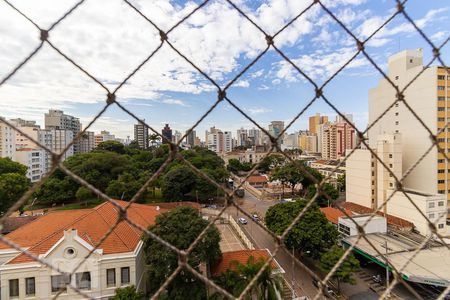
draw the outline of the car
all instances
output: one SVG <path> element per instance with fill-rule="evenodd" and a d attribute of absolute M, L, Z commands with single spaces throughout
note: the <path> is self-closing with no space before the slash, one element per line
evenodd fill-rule
<path fill-rule="evenodd" d="M 329 285 L 325 285 L 327 286 L 325 287 L 326 293 L 327 295 L 324 296 L 331 296 L 335 297 L 336 295 L 336 294 Z M 320 288 L 320 285 L 318 280 L 317 279 L 313 279 L 312 282 L 315 287 Z"/>
<path fill-rule="evenodd" d="M 238 222 L 244 225 L 247 224 L 247 220 L 246 219 L 241 217 L 242 218 L 238 218 Z"/>
<path fill-rule="evenodd" d="M 252 219 L 256 221 L 259 221 L 259 216 L 255 213 L 253 214 L 252 215 Z"/>

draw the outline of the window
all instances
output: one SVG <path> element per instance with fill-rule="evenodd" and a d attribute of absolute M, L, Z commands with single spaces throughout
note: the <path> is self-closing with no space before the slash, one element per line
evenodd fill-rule
<path fill-rule="evenodd" d="M 434 213 L 431 213 L 427 216 L 431 219 L 434 219 L 435 215 Z"/>
<path fill-rule="evenodd" d="M 434 202 L 430 202 L 428 206 L 430 208 L 434 208 L 435 207 L 435 203 Z"/>
<path fill-rule="evenodd" d="M 444 224 L 438 224 L 438 228 L 440 229 L 444 228 Z"/>
<path fill-rule="evenodd" d="M 441 144 L 441 142 L 445 142 L 445 138 L 439 138 L 437 139 L 439 143 L 440 142 Z"/>
<path fill-rule="evenodd" d="M 439 75 L 437 76 L 438 80 L 445 80 L 445 75 Z"/>
<path fill-rule="evenodd" d="M 395 121 L 395 125 L 399 125 L 399 121 Z"/>
<path fill-rule="evenodd" d="M 31 278 L 25 278 L 25 282 L 26 296 L 34 296 L 35 294 L 35 278 L 33 277 L 29 277 Z"/>
<path fill-rule="evenodd" d="M 445 194 L 445 190 L 438 190 L 438 194 Z"/>
<path fill-rule="evenodd" d="M 91 279 L 90 272 L 83 272 L 81 273 L 76 273 L 76 286 L 80 289 L 91 289 Z"/>
<path fill-rule="evenodd" d="M 61 291 L 65 292 L 67 288 L 66 289 L 66 284 L 63 275 L 55 275 L 51 276 L 51 289 L 52 293 L 56 293 L 60 291 Z"/>
<path fill-rule="evenodd" d="M 398 116 L 400 114 L 397 112 L 396 111 L 395 116 Z"/>
<path fill-rule="evenodd" d="M 393 183 L 392 182 L 388 184 L 390 185 L 388 186 L 393 187 Z"/>
<path fill-rule="evenodd" d="M 341 224 L 339 224 L 338 227 L 339 230 L 338 231 L 347 236 L 351 235 L 350 234 L 350 228 L 348 226 Z"/>
<path fill-rule="evenodd" d="M 438 173 L 445 173 L 445 170 L 443 169 L 438 169 Z"/>
<path fill-rule="evenodd" d="M 13 279 L 9 280 L 9 296 L 12 297 L 19 297 L 19 279 Z"/>
<path fill-rule="evenodd" d="M 445 111 L 445 107 L 438 107 L 438 111 Z"/>
<path fill-rule="evenodd" d="M 438 180 L 438 184 L 446 183 L 445 182 L 445 180 Z"/>
<path fill-rule="evenodd" d="M 395 80 L 398 80 L 399 78 L 399 76 L 395 76 Z"/>
<path fill-rule="evenodd" d="M 116 275 L 114 267 L 113 269 L 107 269 L 107 286 L 115 286 L 116 284 Z"/>
<path fill-rule="evenodd" d="M 444 201 L 439 201 L 438 204 L 438 206 L 444 206 Z"/>
<path fill-rule="evenodd" d="M 445 90 L 445 86 L 438 86 L 438 90 Z"/>
<path fill-rule="evenodd" d="M 389 164 L 389 168 L 392 168 L 394 166 L 391 164 Z"/>
<path fill-rule="evenodd" d="M 391 154 L 389 154 L 389 158 L 392 158 L 394 156 Z"/>
<path fill-rule="evenodd" d="M 445 99 L 445 97 L 439 96 L 438 99 L 438 101 L 444 101 Z"/>
<path fill-rule="evenodd" d="M 121 283 L 122 285 L 131 283 L 130 282 L 130 268 L 128 267 L 122 267 L 121 270 Z"/>

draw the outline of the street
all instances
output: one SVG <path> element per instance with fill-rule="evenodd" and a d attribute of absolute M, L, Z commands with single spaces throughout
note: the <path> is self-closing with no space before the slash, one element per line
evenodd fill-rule
<path fill-rule="evenodd" d="M 297 263 L 291 257 L 283 247 L 278 252 L 275 257 L 278 262 L 285 271 L 285 280 L 294 288 L 296 296 L 307 296 L 312 300 L 317 292 L 317 288 L 313 285 L 311 276 Z M 241 227 L 257 248 L 266 248 L 273 253 L 276 243 L 271 235 L 255 223 L 253 219 L 243 216 L 241 212 L 235 208 L 230 208 L 229 212 L 236 220 L 240 217 L 245 217 L 248 222 L 246 225 L 241 225 Z M 357 300 L 368 299 L 378 299 L 378 295 L 370 289 L 366 282 L 365 282 L 355 274 L 356 280 L 356 285 L 342 284 L 342 291 L 351 299 Z M 246 191 L 241 208 L 249 214 L 257 213 L 260 217 L 264 218 L 267 211 L 271 206 L 277 204 L 279 201 L 260 200 Z"/>

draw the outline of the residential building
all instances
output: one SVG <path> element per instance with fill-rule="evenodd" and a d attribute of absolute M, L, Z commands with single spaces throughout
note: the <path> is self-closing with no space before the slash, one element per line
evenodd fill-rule
<path fill-rule="evenodd" d="M 97 147 L 101 142 L 108 141 L 115 141 L 116 139 L 115 135 L 110 133 L 109 131 L 103 130 L 100 132 L 101 133 L 94 136 L 94 147 Z"/>
<path fill-rule="evenodd" d="M 208 149 L 217 153 L 226 153 L 232 151 L 233 147 L 232 139 L 232 135 L 230 131 L 227 131 L 223 132 L 219 129 L 214 128 L 216 127 L 211 127 L 209 131 L 206 131 L 205 135 L 206 137 L 206 145 Z"/>
<path fill-rule="evenodd" d="M 14 160 L 15 156 L 16 149 L 15 146 L 15 130 L 11 127 L 5 123 L 1 122 L 2 117 L 0 120 L 0 157 L 5 158 L 9 158 L 13 160 Z"/>
<path fill-rule="evenodd" d="M 261 136 L 262 138 L 261 132 L 262 131 L 256 128 L 253 128 L 248 130 L 248 139 L 251 145 L 253 146 L 257 146 L 262 145 Z"/>
<path fill-rule="evenodd" d="M 15 161 L 18 162 L 27 167 L 26 177 L 30 179 L 31 182 L 36 182 L 40 180 L 45 174 L 47 170 L 46 161 L 45 150 L 41 148 L 22 148 L 16 150 L 16 154 Z"/>
<path fill-rule="evenodd" d="M 336 126 L 330 123 L 325 123 L 327 124 L 321 124 L 320 126 L 321 138 L 321 150 L 322 158 L 325 159 L 336 159 L 338 158 L 336 149 L 337 147 L 337 143 L 336 139 L 337 137 L 336 130 Z"/>
<path fill-rule="evenodd" d="M 165 124 L 165 126 L 162 130 L 162 136 L 165 138 L 162 138 L 162 143 L 165 144 L 172 142 L 172 130 L 169 126 L 169 124 Z"/>
<path fill-rule="evenodd" d="M 49 131 L 51 132 L 52 140 L 52 151 L 56 153 L 62 153 L 68 145 L 72 142 L 74 137 L 73 135 L 73 131 L 68 130 L 64 130 L 52 129 Z M 71 145 L 67 150 L 62 156 L 62 160 L 64 160 L 73 155 L 74 155 L 74 145 Z"/>
<path fill-rule="evenodd" d="M 10 119 L 10 121 L 14 122 L 16 124 L 21 127 L 35 127 L 40 128 L 40 126 L 36 124 L 36 121 L 32 120 L 25 120 L 20 118 L 16 118 L 14 119 Z"/>
<path fill-rule="evenodd" d="M 241 129 L 238 129 L 237 132 L 236 138 L 237 142 L 236 146 L 248 146 L 249 142 L 248 137 L 248 130 L 241 127 Z"/>
<path fill-rule="evenodd" d="M 87 153 L 91 151 L 95 148 L 95 136 L 94 132 L 89 131 L 85 131 L 80 138 L 78 142 L 79 146 L 79 153 Z"/>
<path fill-rule="evenodd" d="M 134 139 L 137 143 L 140 149 L 147 149 L 149 146 L 149 133 L 148 128 L 143 122 L 139 122 L 139 123 L 134 125 Z M 145 122 L 145 118 L 143 121 Z"/>
<path fill-rule="evenodd" d="M 39 149 L 43 149 L 37 144 L 32 140 L 37 141 L 48 149 L 54 151 L 53 142 L 53 135 L 52 130 L 41 129 L 39 126 L 20 126 L 20 130 L 34 140 L 29 139 L 28 137 L 17 131 L 16 132 L 16 149 L 19 150 L 25 148 Z M 51 167 L 52 159 L 50 152 L 44 151 L 44 173 L 48 172 Z"/>
<path fill-rule="evenodd" d="M 345 116 L 345 120 L 339 113 L 336 117 L 336 121 L 334 122 L 339 123 L 346 123 L 347 121 L 347 120 L 351 123 L 353 123 L 353 115 L 351 114 L 346 113 L 342 113 L 343 116 Z"/>
<path fill-rule="evenodd" d="M 321 150 L 322 158 L 327 159 L 338 159 L 346 155 L 345 154 L 346 150 L 356 148 L 355 135 L 355 131 L 353 127 L 348 123 L 344 122 L 339 123 L 327 123 L 319 125 L 320 129 L 319 130 L 321 134 Z"/>
<path fill-rule="evenodd" d="M 290 150 L 299 148 L 299 144 L 298 142 L 300 133 L 298 132 L 293 132 L 295 133 L 286 134 L 284 135 L 282 145 L 282 150 L 286 150 L 288 149 Z"/>
<path fill-rule="evenodd" d="M 45 113 L 45 129 L 54 130 L 63 130 L 72 132 L 72 140 L 76 138 L 76 137 L 81 131 L 82 126 L 79 119 L 73 116 L 65 114 L 62 110 L 56 110 L 52 109 L 47 113 Z M 80 152 L 80 148 L 79 141 L 75 141 L 73 145 L 73 154 Z"/>
<path fill-rule="evenodd" d="M 16 250 L 5 244 L 0 242 L 0 267 L 1 299 L 27 299 L 31 297 L 38 299 L 50 299 L 60 292 L 57 299 L 81 299 L 85 298 L 66 285 L 66 280 L 92 298 L 99 299 L 108 299 L 114 295 L 116 288 L 134 285 L 141 291 L 146 291 L 146 278 L 142 232 L 126 222 L 121 222 L 104 240 L 103 238 L 111 227 L 118 221 L 118 209 L 108 201 L 94 208 L 88 209 L 53 211 L 27 224 L 8 234 L 8 240 L 27 250 L 34 255 L 48 263 L 58 267 L 63 272 L 71 273 L 80 262 L 81 264 L 72 278 L 64 278 L 62 274 Z M 133 203 L 127 211 L 127 218 L 142 228 L 147 228 L 155 222 L 155 218 L 160 214 L 169 210 L 162 207 L 137 204 Z M 115 202 L 122 207 L 129 205 L 124 200 Z M 83 259 L 91 252 L 89 259 Z M 93 248 L 99 243 L 97 250 Z"/>
<path fill-rule="evenodd" d="M 189 131 L 191 132 L 186 131 L 186 142 L 192 149 L 195 145 L 196 146 L 195 139 L 196 141 L 196 131 L 194 130 Z"/>
<path fill-rule="evenodd" d="M 308 133 L 303 132 L 305 133 L 301 133 L 298 137 L 298 147 L 302 150 L 307 153 L 316 153 L 318 152 L 317 143 L 317 135 L 311 135 Z"/>
<path fill-rule="evenodd" d="M 446 199 L 450 201 L 450 165 L 442 154 L 438 153 L 437 147 L 433 147 L 428 151 L 431 146 L 430 134 L 402 102 L 396 103 L 381 119 L 377 120 L 380 115 L 395 102 L 397 92 L 386 79 L 381 78 L 377 86 L 369 91 L 369 124 L 377 121 L 369 130 L 369 148 L 375 148 L 377 144 L 377 135 L 384 134 L 401 133 L 403 142 L 402 153 L 402 168 L 405 172 L 420 159 L 420 161 L 402 182 L 404 187 L 432 195 L 439 194 L 445 195 Z M 401 91 L 408 85 L 408 87 L 403 94 L 408 105 L 431 131 L 436 134 L 445 127 L 446 122 L 450 119 L 450 109 L 447 105 L 449 99 L 449 70 L 439 66 L 423 66 L 423 49 L 415 49 L 400 52 L 390 57 L 388 61 L 388 69 L 387 76 Z M 448 153 L 450 146 L 450 130 L 444 130 L 437 135 L 437 139 L 441 147 Z M 422 157 L 425 152 L 428 152 L 426 156 Z"/>
<path fill-rule="evenodd" d="M 314 116 L 309 117 L 309 133 L 314 135 L 315 133 L 317 136 L 318 132 L 318 126 L 322 124 L 324 124 L 328 122 L 328 116 L 321 116 L 320 113 L 316 113 L 316 115 Z"/>
<path fill-rule="evenodd" d="M 378 233 L 387 233 L 387 222 L 386 218 L 377 215 L 372 217 L 370 214 L 364 214 L 360 215 L 354 215 L 350 218 L 346 216 L 338 217 L 338 229 L 339 233 L 345 237 L 354 236 L 359 234 L 358 225 L 363 226 L 365 234 Z"/>
<path fill-rule="evenodd" d="M 177 143 L 181 140 L 182 136 L 181 132 L 180 132 L 176 130 L 175 130 L 172 136 L 172 141 L 173 143 Z"/>

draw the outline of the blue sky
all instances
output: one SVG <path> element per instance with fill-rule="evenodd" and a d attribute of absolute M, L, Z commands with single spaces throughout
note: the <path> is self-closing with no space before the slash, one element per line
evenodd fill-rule
<path fill-rule="evenodd" d="M 87 1 L 50 33 L 50 41 L 108 87 L 112 89 L 132 71 L 159 43 L 159 34 L 122 1 Z M 215 88 L 165 44 L 156 55 L 117 93 L 118 101 L 160 131 L 166 122 L 174 129 L 185 132 L 217 99 Z M 105 91 L 49 47 L 45 45 L 35 57 L 0 89 L 0 115 L 7 117 L 22 117 L 43 122 L 43 113 L 50 108 L 59 108 L 70 114 L 80 117 L 85 125 L 104 104 Z M 212 1 L 168 35 L 169 40 L 184 54 L 222 86 L 230 80 L 262 51 L 266 45 L 264 36 L 224 1 Z M 263 126 L 274 120 L 284 120 L 287 124 L 314 96 L 312 86 L 271 49 L 226 92 L 229 98 Z M 275 39 L 275 44 L 319 85 L 326 80 L 357 51 L 355 44 L 348 34 L 317 5 L 302 18 L 295 22 Z M 367 90 L 375 85 L 381 76 L 369 62 L 361 55 L 324 88 L 324 93 L 341 111 L 353 114 L 356 125 L 362 130 L 367 126 Z M 39 43 L 36 29 L 2 2 L 0 6 L 0 38 L 3 42 L 0 46 L 0 79 L 5 76 Z M 431 48 L 402 15 L 398 15 L 365 46 L 369 55 L 385 70 L 388 57 L 402 49 L 424 48 L 424 62 L 431 60 Z M 324 2 L 360 39 L 364 39 L 395 11 L 396 1 L 342 0 Z M 241 1 L 234 1 L 269 34 L 273 34 L 308 5 L 310 1 L 269 0 L 265 1 Z M 429 1 L 412 0 L 407 2 L 406 11 L 436 44 L 440 45 L 450 35 L 449 3 L 443 0 Z M 175 1 L 131 1 L 165 31 L 195 7 L 195 2 Z M 46 28 L 76 2 L 67 0 L 56 4 L 51 1 L 19 1 L 13 2 L 41 26 Z M 203 138 L 204 130 L 214 125 L 224 131 L 254 126 L 227 103 L 221 103 L 197 128 L 198 135 Z M 124 137 L 131 135 L 134 121 L 117 107 L 111 107 L 103 117 L 94 124 L 93 130 L 98 131 L 105 129 Z M 317 100 L 293 126 L 290 131 L 307 128 L 307 117 L 317 112 L 334 116 L 334 112 L 321 100 Z M 448 63 L 450 50 L 449 44 L 441 50 L 443 61 Z"/>

